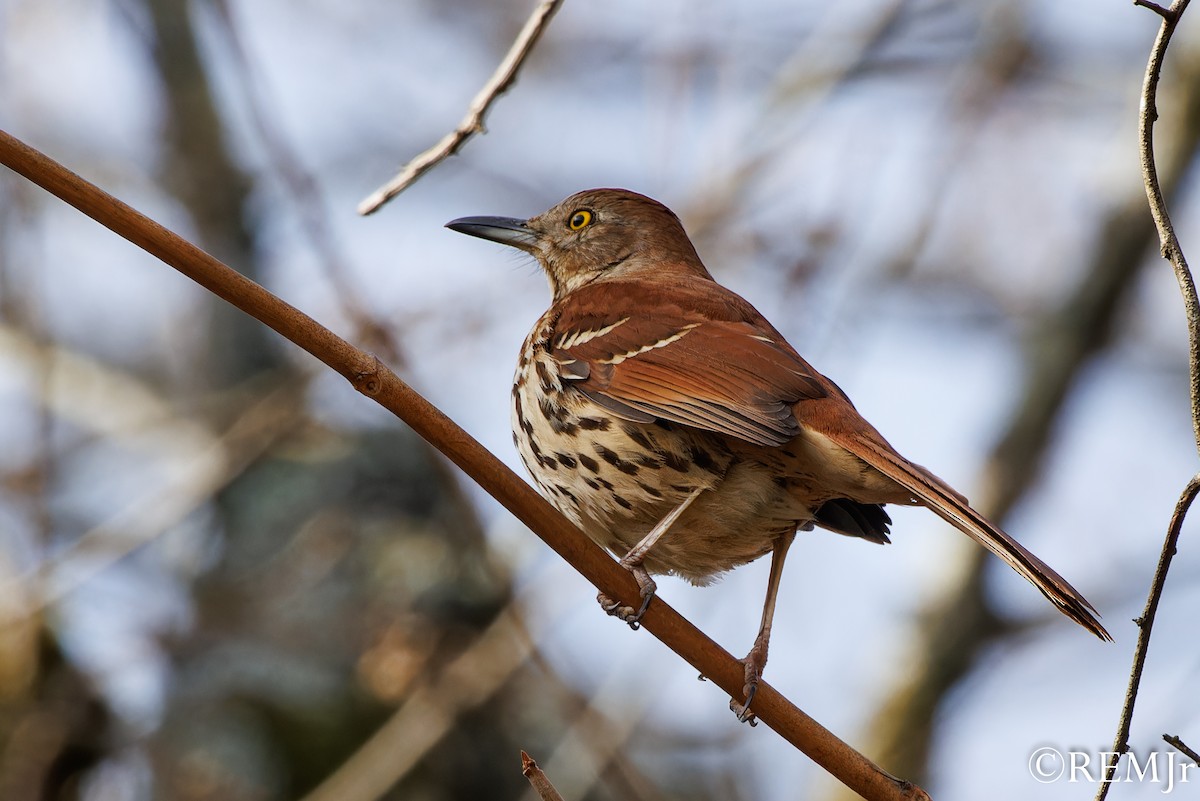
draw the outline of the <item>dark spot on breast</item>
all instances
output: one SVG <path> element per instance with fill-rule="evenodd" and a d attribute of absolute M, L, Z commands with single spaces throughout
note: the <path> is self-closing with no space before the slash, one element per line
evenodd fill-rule
<path fill-rule="evenodd" d="M 512 434 L 512 439 L 514 447 L 519 448 L 520 445 L 519 438 L 515 430 Z"/>
<path fill-rule="evenodd" d="M 568 468 L 575 468 L 577 465 L 577 461 L 568 455 L 560 452 L 556 452 L 555 456 L 562 465 Z"/>
<path fill-rule="evenodd" d="M 578 431 L 578 426 L 574 423 L 566 421 L 562 419 L 551 420 L 551 428 L 557 433 L 565 436 L 572 437 L 576 436 Z"/>
<path fill-rule="evenodd" d="M 584 454 L 577 454 L 579 462 L 582 465 L 587 469 L 594 473 L 599 473 L 599 463 L 594 459 Z"/>
<path fill-rule="evenodd" d="M 561 418 L 564 413 L 563 407 L 560 404 L 552 403 L 548 397 L 544 397 L 539 400 L 538 406 L 544 418 L 548 421 L 552 421 Z"/>
<path fill-rule="evenodd" d="M 646 450 L 653 450 L 653 446 L 644 432 L 637 428 L 630 426 L 623 426 L 624 433 L 635 443 Z"/>
<path fill-rule="evenodd" d="M 681 485 L 673 484 L 669 486 L 672 490 L 679 493 L 690 494 L 694 491 L 695 488 L 687 485 Z"/>
<path fill-rule="evenodd" d="M 600 490 L 600 484 L 595 480 L 591 478 L 584 476 L 583 479 L 586 484 L 593 490 Z"/>
<path fill-rule="evenodd" d="M 567 498 L 576 505 L 578 505 L 578 501 L 575 495 L 566 487 L 562 485 L 555 485 L 561 495 Z"/>
<path fill-rule="evenodd" d="M 549 371 L 544 362 L 539 360 L 534 365 L 543 391 L 548 393 L 555 389 L 555 383 L 550 376 Z"/>
<path fill-rule="evenodd" d="M 689 464 L 681 455 L 673 451 L 667 450 L 660 452 L 662 462 L 669 468 L 678 472 L 685 473 L 689 471 Z"/>
<path fill-rule="evenodd" d="M 631 475 L 636 475 L 639 471 L 639 467 L 631 462 L 621 459 L 617 453 L 602 445 L 596 443 L 595 450 L 602 459 L 618 469 L 622 472 Z"/>
<path fill-rule="evenodd" d="M 613 493 L 612 496 L 613 500 L 619 505 L 626 509 L 630 510 L 633 508 L 631 503 L 624 498 L 620 494 Z"/>
<path fill-rule="evenodd" d="M 716 466 L 710 453 L 706 449 L 694 446 L 690 450 L 690 458 L 695 465 L 704 470 L 711 473 L 718 473 L 722 472 Z"/>
<path fill-rule="evenodd" d="M 614 485 L 612 483 L 601 477 L 597 477 L 596 480 L 604 489 L 612 491 Z"/>
<path fill-rule="evenodd" d="M 579 420 L 579 427 L 585 430 L 596 430 L 605 431 L 609 429 L 611 425 L 611 421 L 606 418 L 596 418 L 584 417 Z"/>
<path fill-rule="evenodd" d="M 524 413 L 522 401 L 520 396 L 514 396 L 514 410 L 519 426 L 527 435 L 532 434 L 533 428 L 532 424 L 528 421 Z"/>
<path fill-rule="evenodd" d="M 557 471 L 558 465 L 554 458 L 545 456 L 538 454 L 537 459 L 538 464 L 543 467 L 548 468 L 553 471 Z"/>
<path fill-rule="evenodd" d="M 641 481 L 637 481 L 637 485 L 646 493 L 655 498 L 663 499 L 663 494 L 656 488 Z"/>
<path fill-rule="evenodd" d="M 662 461 L 660 457 L 648 454 L 638 454 L 634 459 L 639 466 L 657 470 L 662 467 Z"/>

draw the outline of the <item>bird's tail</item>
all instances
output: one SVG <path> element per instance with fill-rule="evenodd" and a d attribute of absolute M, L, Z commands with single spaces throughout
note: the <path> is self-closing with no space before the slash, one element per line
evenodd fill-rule
<path fill-rule="evenodd" d="M 1111 637 L 1098 620 L 1096 610 L 1070 583 L 1023 546 L 972 508 L 962 496 L 933 474 L 907 461 L 888 446 L 882 445 L 852 435 L 848 437 L 838 437 L 839 444 L 909 491 L 925 506 L 1003 560 L 1038 589 L 1064 614 L 1103 640 L 1112 641 Z"/>

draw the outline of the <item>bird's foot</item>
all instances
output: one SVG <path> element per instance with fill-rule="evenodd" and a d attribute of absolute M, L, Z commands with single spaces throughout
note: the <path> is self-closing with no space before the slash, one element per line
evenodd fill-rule
<path fill-rule="evenodd" d="M 617 617 L 627 623 L 631 629 L 636 630 L 640 629 L 640 622 L 656 592 L 656 584 L 641 564 L 628 564 L 623 560 L 619 563 L 632 573 L 639 586 L 641 604 L 636 610 L 631 606 L 621 604 L 621 602 L 613 600 L 603 593 L 597 594 L 597 600 L 607 614 Z"/>
<path fill-rule="evenodd" d="M 756 694 L 765 663 L 765 649 L 760 650 L 757 644 L 747 656 L 739 661 L 744 667 L 744 699 L 740 703 L 735 699 L 730 699 L 730 708 L 740 722 L 747 723 L 752 726 L 757 726 L 757 717 L 750 708 Z"/>

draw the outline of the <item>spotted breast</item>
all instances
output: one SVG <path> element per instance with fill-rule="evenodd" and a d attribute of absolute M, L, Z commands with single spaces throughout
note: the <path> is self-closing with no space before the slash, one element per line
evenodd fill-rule
<path fill-rule="evenodd" d="M 611 332 L 627 318 L 592 330 L 557 330 L 559 315 L 553 307 L 537 322 L 523 346 L 514 378 L 511 412 L 514 442 L 540 493 L 599 544 L 619 556 L 624 556 L 650 529 L 700 488 L 707 490 L 672 526 L 671 533 L 646 556 L 645 566 L 650 573 L 678 575 L 696 584 L 706 584 L 723 572 L 769 553 L 776 536 L 811 524 L 813 514 L 766 463 L 737 453 L 723 438 L 661 419 L 639 422 L 618 416 L 572 385 L 582 367 L 565 352 Z M 666 335 L 649 347 L 662 346 L 687 336 L 688 329 Z M 625 353 L 610 357 L 618 362 Z"/>

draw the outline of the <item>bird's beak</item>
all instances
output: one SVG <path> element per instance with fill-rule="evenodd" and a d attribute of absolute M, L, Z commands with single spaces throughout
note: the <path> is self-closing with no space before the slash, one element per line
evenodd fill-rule
<path fill-rule="evenodd" d="M 455 219 L 444 226 L 455 231 L 529 251 L 536 247 L 538 240 L 538 234 L 529 227 L 526 221 L 512 218 L 485 216 L 474 216 Z"/>

